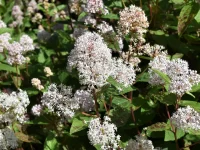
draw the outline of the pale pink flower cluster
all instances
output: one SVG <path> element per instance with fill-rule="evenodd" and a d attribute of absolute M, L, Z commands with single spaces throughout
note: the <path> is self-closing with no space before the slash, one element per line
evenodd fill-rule
<path fill-rule="evenodd" d="M 44 87 L 41 83 L 41 81 L 37 78 L 33 78 L 31 81 L 32 85 L 38 89 L 39 90 L 43 90 L 44 88 Z"/>
<path fill-rule="evenodd" d="M 0 22 L 0 28 L 6 28 L 7 26 L 1 19 Z"/>
<path fill-rule="evenodd" d="M 23 24 L 23 17 L 24 19 L 23 15 L 23 11 L 22 13 L 21 9 L 19 5 L 14 5 L 12 9 L 12 15 L 15 20 L 16 21 L 14 21 L 8 26 L 12 27 L 16 27 L 19 26 Z"/>
<path fill-rule="evenodd" d="M 46 77 L 54 76 L 53 75 L 53 73 L 49 67 L 45 67 L 44 70 L 44 71 L 46 75 Z"/>
<path fill-rule="evenodd" d="M 87 0 L 86 5 L 86 9 L 85 7 L 86 11 L 86 12 L 93 13 L 98 13 L 107 14 L 108 12 L 108 11 L 105 7 L 103 1 L 104 0 Z"/>

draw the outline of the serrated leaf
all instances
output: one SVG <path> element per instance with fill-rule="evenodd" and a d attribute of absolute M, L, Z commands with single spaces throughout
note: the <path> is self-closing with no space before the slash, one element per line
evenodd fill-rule
<path fill-rule="evenodd" d="M 175 137 L 173 132 L 169 130 L 165 130 L 165 134 L 164 141 L 175 141 Z M 185 135 L 185 132 L 183 130 L 179 129 L 178 128 L 176 133 L 177 139 L 179 139 Z"/>
<path fill-rule="evenodd" d="M 147 130 L 152 131 L 164 131 L 171 128 L 169 124 L 163 122 L 160 122 L 156 123 L 152 125 L 147 127 Z"/>
<path fill-rule="evenodd" d="M 129 100 L 121 97 L 114 97 L 112 101 L 112 104 L 117 106 L 121 108 L 130 108 L 132 106 Z"/>
<path fill-rule="evenodd" d="M 50 131 L 45 141 L 44 146 L 44 150 L 58 150 L 59 148 L 59 144 L 56 138 L 56 136 L 54 132 Z"/>
<path fill-rule="evenodd" d="M 19 73 L 19 69 L 17 70 L 16 71 L 16 67 L 13 67 L 9 65 L 0 63 L 0 70 L 2 70 L 12 72 L 20 74 Z"/>
<path fill-rule="evenodd" d="M 21 132 L 15 132 L 16 137 L 21 141 L 29 143 L 41 143 L 41 142 L 33 137 L 34 136 L 27 135 Z"/>
<path fill-rule="evenodd" d="M 182 36 L 182 35 L 185 31 L 190 22 L 194 19 L 195 15 L 198 13 L 199 9 L 199 4 L 198 6 L 195 2 L 191 2 L 191 3 L 186 4 L 182 9 L 179 16 L 178 21 L 178 35 L 181 36 Z"/>
<path fill-rule="evenodd" d="M 160 76 L 165 82 L 169 84 L 171 81 L 169 77 L 167 75 L 160 71 L 155 69 L 151 69 Z"/>
<path fill-rule="evenodd" d="M 110 76 L 107 80 L 107 82 L 108 82 L 118 90 L 119 90 L 119 93 L 122 94 L 124 94 L 135 90 L 137 89 L 133 89 L 131 86 L 127 86 L 127 87 L 122 84 L 117 82 L 116 80 L 111 77 Z"/>
<path fill-rule="evenodd" d="M 119 18 L 120 17 L 116 14 L 108 13 L 110 14 L 102 15 L 101 18 L 107 19 L 111 19 L 118 20 Z"/>
<path fill-rule="evenodd" d="M 199 112 L 200 112 L 200 103 L 195 101 L 181 100 L 179 103 L 180 106 L 189 106 L 193 108 L 195 110 Z"/>
<path fill-rule="evenodd" d="M 72 124 L 71 128 L 70 129 L 70 134 L 73 134 L 77 132 L 85 129 L 86 127 L 87 129 L 87 125 L 88 124 L 84 123 L 84 120 L 80 120 L 76 118 L 74 118 Z"/>
<path fill-rule="evenodd" d="M 171 59 L 173 60 L 174 59 L 182 58 L 184 55 L 180 53 L 175 53 L 177 54 L 172 55 Z"/>

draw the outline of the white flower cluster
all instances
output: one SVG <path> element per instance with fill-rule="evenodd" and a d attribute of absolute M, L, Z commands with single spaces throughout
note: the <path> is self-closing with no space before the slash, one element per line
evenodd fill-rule
<path fill-rule="evenodd" d="M 111 76 L 115 78 L 117 82 L 124 84 L 124 86 L 128 86 L 133 84 L 135 80 L 136 76 L 135 70 L 133 65 L 132 64 L 124 63 L 125 62 L 121 59 L 113 59 L 113 65 L 112 72 Z"/>
<path fill-rule="evenodd" d="M 30 15 L 35 13 L 35 10 L 36 12 L 38 8 L 37 7 L 37 2 L 35 0 L 31 0 L 28 4 L 28 6 L 27 10 L 29 14 Z"/>
<path fill-rule="evenodd" d="M 11 43 L 8 41 L 11 40 L 11 37 L 9 33 L 5 33 L 0 35 L 0 52 L 4 52 L 2 51 L 7 50 L 8 52 L 7 62 L 11 65 L 16 64 L 22 64 L 26 62 L 26 58 L 22 55 L 25 53 L 29 51 L 34 50 L 33 41 L 28 35 L 24 35 L 21 37 L 19 42 L 13 41 L 15 42 Z"/>
<path fill-rule="evenodd" d="M 83 111 L 88 112 L 94 110 L 94 103 L 95 105 L 93 97 L 88 91 L 84 90 L 77 90 L 74 95 L 74 100 L 75 98 L 78 102 L 79 101 L 80 106 Z"/>
<path fill-rule="evenodd" d="M 116 135 L 117 127 L 112 122 L 111 124 L 111 119 L 105 115 L 104 120 L 101 124 L 101 122 L 100 118 L 97 118 L 90 121 L 89 126 L 88 137 L 92 145 L 97 145 L 97 144 L 101 145 L 101 149 L 104 150 L 108 150 L 112 149 L 113 150 L 117 150 L 119 147 L 120 135 Z"/>
<path fill-rule="evenodd" d="M 40 24 L 43 17 L 41 13 L 36 13 L 34 17 L 32 18 L 32 22 L 35 23 L 36 23 Z"/>
<path fill-rule="evenodd" d="M 135 73 L 134 68 L 132 64 L 127 64 L 123 63 L 123 61 L 119 59 L 119 60 L 112 59 L 111 52 L 111 51 L 104 42 L 102 37 L 100 35 L 96 33 L 86 32 L 86 33 L 79 37 L 75 43 L 75 47 L 71 52 L 68 58 L 68 68 L 70 72 L 73 67 L 76 67 L 79 72 L 79 75 L 80 83 L 84 85 L 88 85 L 89 89 L 99 88 L 107 84 L 107 81 L 106 81 L 109 76 L 112 76 L 121 83 L 125 84 L 126 86 L 131 84 L 134 82 L 135 78 Z"/>
<path fill-rule="evenodd" d="M 189 106 L 188 106 L 184 108 L 180 108 L 174 113 L 173 114 L 170 119 L 174 126 L 183 130 L 186 132 L 191 129 L 196 130 L 200 130 L 200 113 L 196 111 L 192 108 Z"/>
<path fill-rule="evenodd" d="M 1 19 L 0 22 L 0 28 L 6 28 L 7 26 Z"/>
<path fill-rule="evenodd" d="M 84 85 L 88 85 L 92 88 L 97 87 L 101 87 L 107 83 L 106 80 L 110 75 L 110 73 L 112 62 L 111 55 L 111 51 L 106 45 L 103 41 L 103 38 L 99 35 L 97 33 L 85 32 L 85 34 L 84 34 L 78 38 L 75 44 L 75 47 L 71 52 L 68 58 L 68 67 L 69 71 L 74 67 L 76 67 L 79 72 L 79 75 L 80 83 Z"/>
<path fill-rule="evenodd" d="M 142 34 L 146 33 L 147 29 L 145 29 L 149 27 L 149 24 L 144 12 L 141 8 L 134 5 L 130 5 L 130 6 L 128 9 L 127 7 L 118 14 L 120 14 L 120 18 L 118 23 L 119 31 L 121 35 L 125 35 L 129 34 L 133 35 L 137 35 L 141 36 Z"/>
<path fill-rule="evenodd" d="M 128 141 L 128 145 L 127 145 L 125 150 L 156 150 L 153 145 L 152 141 L 148 140 L 145 136 L 139 135 L 141 136 L 136 136 L 136 140 L 131 139 L 131 140 Z"/>
<path fill-rule="evenodd" d="M 181 59 L 174 59 L 170 61 L 171 60 L 167 59 L 166 55 L 158 55 L 160 56 L 156 56 L 149 64 L 149 65 L 151 68 L 149 70 L 150 78 L 149 83 L 153 85 L 157 85 L 164 84 L 164 80 L 159 77 L 159 75 L 152 71 L 154 70 L 151 69 L 155 69 L 158 70 L 167 75 L 168 75 L 171 80 L 171 82 L 169 88 L 169 92 L 172 93 L 177 94 L 175 95 L 182 96 L 186 92 L 190 90 L 191 90 L 192 86 L 200 82 L 200 75 L 196 73 L 198 71 L 190 70 L 187 62 Z"/>
<path fill-rule="evenodd" d="M 40 116 L 42 111 L 42 106 L 39 104 L 37 104 L 33 106 L 31 110 L 33 115 L 38 116 Z"/>
<path fill-rule="evenodd" d="M 13 92 L 10 95 L 6 93 L 1 93 L 0 96 L 0 108 L 1 112 L 0 117 L 0 123 L 9 123 L 9 124 L 16 120 L 17 120 L 21 123 L 24 123 L 27 119 L 25 115 L 27 110 L 26 109 L 30 102 L 27 93 L 24 91 L 20 90 L 19 93 Z"/>
<path fill-rule="evenodd" d="M 113 31 L 114 33 L 113 27 L 108 24 L 107 22 L 103 21 L 102 22 L 102 23 L 97 26 L 97 30 L 98 29 L 100 33 L 104 34 L 108 32 Z"/>
<path fill-rule="evenodd" d="M 14 21 L 8 26 L 12 27 L 16 27 L 23 24 L 23 11 L 22 13 L 21 9 L 19 5 L 14 5 L 12 9 L 12 15 L 15 20 L 16 21 Z"/>
<path fill-rule="evenodd" d="M 90 25 L 95 26 L 97 24 L 97 20 L 95 19 L 93 14 L 88 14 L 81 19 L 80 20 L 82 23 L 83 21 L 85 25 Z"/>
<path fill-rule="evenodd" d="M 71 87 L 67 87 L 63 85 L 61 85 L 58 87 L 57 88 L 56 84 L 52 84 L 48 87 L 48 91 L 43 93 L 42 99 L 41 101 L 42 105 L 47 107 L 50 112 L 55 112 L 57 115 L 68 119 L 73 117 L 74 115 L 74 110 L 76 110 L 80 108 L 78 99 L 74 99 L 73 96 Z"/>
<path fill-rule="evenodd" d="M 49 67 L 45 67 L 44 70 L 45 74 L 46 72 L 46 77 L 53 76 L 53 73 Z"/>
<path fill-rule="evenodd" d="M 86 12 L 93 13 L 100 13 L 107 14 L 108 12 L 108 11 L 105 7 L 103 1 L 104 0 L 87 0 L 86 5 L 86 9 L 85 7 L 86 11 Z"/>
<path fill-rule="evenodd" d="M 0 129 L 0 149 L 3 150 L 16 149 L 18 146 L 18 141 L 16 137 L 14 131 L 7 127 L 3 129 Z"/>

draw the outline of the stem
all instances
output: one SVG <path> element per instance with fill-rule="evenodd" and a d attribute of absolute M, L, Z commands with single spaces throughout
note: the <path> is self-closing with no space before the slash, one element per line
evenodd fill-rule
<path fill-rule="evenodd" d="M 124 0 L 122 0 L 122 3 L 125 9 L 126 6 Z"/>
<path fill-rule="evenodd" d="M 184 147 L 179 150 L 184 150 L 185 148 L 193 146 L 200 143 L 200 141 L 199 141 L 197 142 L 196 142 L 190 145 Z"/>
<path fill-rule="evenodd" d="M 18 90 L 18 65 L 16 63 L 16 67 L 17 79 L 17 83 L 16 84 Z"/>
<path fill-rule="evenodd" d="M 99 118 L 100 117 L 98 109 L 98 105 L 97 98 L 95 90 L 94 89 L 93 94 L 95 102 L 95 108 L 96 114 Z"/>
<path fill-rule="evenodd" d="M 83 112 L 80 113 L 86 116 L 95 117 L 97 117 L 97 115 L 93 115 Z"/>
<path fill-rule="evenodd" d="M 108 110 L 108 117 L 110 112 L 112 101 L 112 97 L 110 97 L 110 102 Z"/>
<path fill-rule="evenodd" d="M 71 15 L 70 8 L 68 1 L 68 0 L 67 1 L 67 9 L 69 14 L 70 22 L 71 29 L 74 31 L 72 20 L 71 17 L 72 19 Z"/>
<path fill-rule="evenodd" d="M 142 0 L 140 0 L 140 8 L 142 8 Z"/>
<path fill-rule="evenodd" d="M 108 112 L 108 109 L 104 100 L 103 101 L 103 102 L 106 112 Z"/>
<path fill-rule="evenodd" d="M 171 118 L 170 115 L 169 110 L 167 105 L 166 104 L 166 109 L 168 117 L 168 118 L 170 121 L 170 125 L 172 129 L 172 131 L 174 134 L 176 145 L 176 149 L 179 150 L 180 150 L 177 137 L 176 132 L 177 134 L 177 128 L 174 128 L 174 127 L 170 119 Z"/>
<path fill-rule="evenodd" d="M 136 121 L 133 108 L 131 106 L 130 108 L 131 114 L 134 124 L 135 124 L 138 135 L 140 135 L 140 132 L 138 126 L 136 125 Z M 133 99 L 132 92 L 129 92 L 129 100 L 131 104 L 132 102 L 132 97 Z"/>

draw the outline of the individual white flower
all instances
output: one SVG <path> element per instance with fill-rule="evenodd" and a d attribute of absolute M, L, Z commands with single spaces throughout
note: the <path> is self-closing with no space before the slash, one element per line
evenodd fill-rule
<path fill-rule="evenodd" d="M 49 67 L 45 67 L 44 70 L 45 74 L 46 72 L 46 77 L 53 76 L 53 73 Z"/>
<path fill-rule="evenodd" d="M 94 100 L 91 94 L 92 93 L 87 92 L 89 91 L 83 90 L 77 90 L 74 95 L 74 98 L 78 100 L 80 104 L 82 110 L 86 112 L 88 112 L 94 110 Z"/>
<path fill-rule="evenodd" d="M 0 28 L 6 28 L 7 26 L 1 19 L 0 22 Z"/>
<path fill-rule="evenodd" d="M 43 106 L 46 106 L 50 112 L 55 112 L 58 116 L 63 117 L 68 119 L 73 117 L 75 112 L 74 111 L 80 108 L 78 100 L 73 98 L 72 91 L 71 87 L 67 87 L 63 85 L 60 85 L 58 88 L 55 84 L 51 84 L 48 88 L 47 92 L 44 92 L 42 98 L 41 102 Z"/>
<path fill-rule="evenodd" d="M 0 113 L 0 118 L 4 119 L 0 121 L 5 121 L 9 123 L 11 123 L 13 121 L 17 120 L 21 123 L 25 122 L 27 119 L 25 115 L 27 110 L 26 109 L 30 102 L 27 93 L 24 91 L 20 90 L 18 93 L 14 92 L 13 91 L 10 95 L 5 93 L 1 93 L 0 96 L 0 106 L 1 110 L 5 110 L 3 112 L 5 113 L 1 114 Z M 6 120 L 5 116 L 8 117 Z"/>
<path fill-rule="evenodd" d="M 79 37 L 76 41 L 74 49 L 71 52 L 68 58 L 68 67 L 69 71 L 74 67 L 78 69 L 80 82 L 83 85 L 89 85 L 90 88 L 95 88 L 101 87 L 107 83 L 106 79 L 110 76 L 111 72 L 112 61 L 111 56 L 111 51 L 104 42 L 102 37 L 98 34 L 96 33 L 86 32 L 86 33 Z"/>
<path fill-rule="evenodd" d="M 42 106 L 39 104 L 37 104 L 33 106 L 31 110 L 32 110 L 33 115 L 37 116 L 41 116 L 40 115 L 42 111 Z"/>
<path fill-rule="evenodd" d="M 136 138 L 136 140 L 131 139 L 131 140 L 128 141 L 128 145 L 126 146 L 125 150 L 156 150 L 153 145 L 152 141 L 148 140 L 145 136 L 139 135 L 141 136 L 135 136 Z"/>
<path fill-rule="evenodd" d="M 113 59 L 113 69 L 112 69 L 113 71 L 111 76 L 113 76 L 116 80 L 117 81 L 120 83 L 124 84 L 124 86 L 128 86 L 133 84 L 135 80 L 136 75 L 135 72 L 134 66 L 131 64 L 126 63 L 121 59 Z"/>
<path fill-rule="evenodd" d="M 92 119 L 89 124 L 88 139 L 89 139 L 91 144 L 94 145 L 101 145 L 101 149 L 103 150 L 107 150 L 111 149 L 113 150 L 117 150 L 119 147 L 120 136 L 118 135 L 116 135 L 117 127 L 112 122 L 111 124 L 111 119 L 105 115 L 104 120 L 101 124 L 101 122 L 100 118 Z"/>
<path fill-rule="evenodd" d="M 141 8 L 134 5 L 130 5 L 130 6 L 125 8 L 124 10 L 120 11 L 120 18 L 118 24 L 119 31 L 121 35 L 134 34 L 141 36 L 142 34 L 147 32 L 147 28 L 149 27 L 149 24 L 144 12 Z"/>
<path fill-rule="evenodd" d="M 196 111 L 192 108 L 189 106 L 188 106 L 184 108 L 180 108 L 174 113 L 173 114 L 170 119 L 174 126 L 183 130 L 186 132 L 187 132 L 191 129 L 196 130 L 200 130 L 200 113 Z"/>

